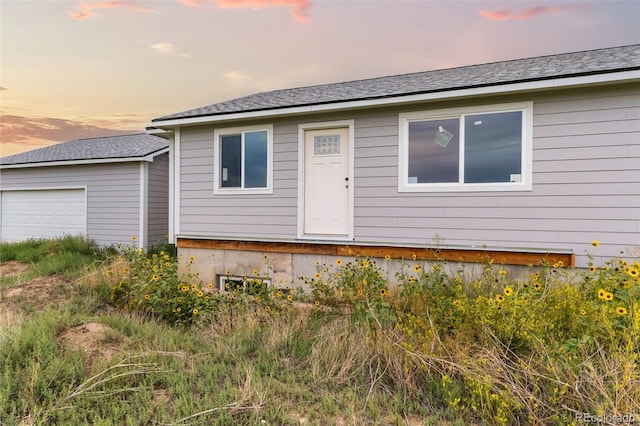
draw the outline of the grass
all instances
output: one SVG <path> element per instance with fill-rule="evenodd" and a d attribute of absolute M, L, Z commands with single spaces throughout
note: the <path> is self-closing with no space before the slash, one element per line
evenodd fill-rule
<path fill-rule="evenodd" d="M 344 266 L 312 280 L 313 296 L 296 296 L 293 304 L 283 295 L 214 297 L 191 322 L 164 321 L 150 310 L 163 301 L 143 298 L 156 287 L 168 297 L 185 298 L 185 294 L 170 277 L 168 261 L 166 271 L 150 270 L 158 279 L 145 278 L 144 268 L 156 266 L 134 250 L 128 252 L 134 262 L 94 248 L 90 242 L 65 240 L 0 246 L 2 261 L 23 259 L 33 265 L 28 277 L 47 276 L 44 259 L 56 265 L 54 274 L 65 274 L 64 298 L 0 299 L 0 310 L 10 306 L 15 316 L 0 322 L 0 425 L 47 424 L 163 424 L 186 425 L 270 424 L 274 425 L 377 424 L 565 424 L 575 422 L 577 414 L 607 415 L 640 414 L 640 382 L 638 352 L 637 294 L 617 262 L 595 268 L 583 285 L 569 284 L 559 269 L 548 268 L 524 283 L 510 278 L 488 266 L 483 277 L 444 274 L 441 268 L 407 266 L 404 290 L 388 289 L 368 259 Z M 70 345 L 62 339 L 70 330 L 96 323 L 106 327 L 88 353 Z M 127 290 L 136 294 L 116 310 L 109 298 L 124 280 Z M 595 295 L 595 290 L 611 293 L 611 303 Z M 26 283 L 24 276 L 11 282 L 2 279 L 3 286 Z M 624 305 L 630 316 L 616 315 L 615 308 Z M 164 258 L 165 250 L 149 255 L 149 259 Z M 200 287 L 191 288 L 197 303 Z M 30 302 L 39 309 L 25 309 Z M 135 293 L 138 284 L 145 291 Z M 321 308 L 312 304 L 321 299 Z"/>

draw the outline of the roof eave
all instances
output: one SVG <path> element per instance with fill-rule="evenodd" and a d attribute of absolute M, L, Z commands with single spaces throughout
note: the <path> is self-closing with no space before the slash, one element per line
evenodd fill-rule
<path fill-rule="evenodd" d="M 401 104 L 497 94 L 502 94 L 584 86 L 640 81 L 640 69 L 634 69 L 617 70 L 612 72 L 567 76 L 552 78 L 485 85 L 401 95 L 390 95 L 373 98 L 342 101 L 268 109 L 212 114 L 170 119 L 154 119 L 149 129 L 160 131 L 184 125 L 192 125 L 215 122 L 257 118 L 265 118 L 319 112 L 325 112 Z"/>

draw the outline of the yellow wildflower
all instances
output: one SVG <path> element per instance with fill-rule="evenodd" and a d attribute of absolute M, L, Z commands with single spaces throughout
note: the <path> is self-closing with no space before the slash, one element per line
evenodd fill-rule
<path fill-rule="evenodd" d="M 626 308 L 620 306 L 616 308 L 616 312 L 617 314 L 622 316 L 627 314 L 627 312 Z"/>
<path fill-rule="evenodd" d="M 597 247 L 600 245 L 599 241 L 595 240 L 592 240 L 591 243 L 592 246 Z"/>
<path fill-rule="evenodd" d="M 507 286 L 508 287 L 505 287 L 503 291 L 504 291 L 505 296 L 511 296 L 513 293 L 513 289 L 511 287 Z"/>

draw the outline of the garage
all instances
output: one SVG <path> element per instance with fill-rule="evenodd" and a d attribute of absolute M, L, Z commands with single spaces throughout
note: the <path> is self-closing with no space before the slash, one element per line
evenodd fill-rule
<path fill-rule="evenodd" d="M 32 238 L 52 238 L 68 235 L 82 235 L 103 247 L 135 244 L 140 247 L 147 247 L 167 241 L 169 209 L 169 146 L 167 141 L 159 137 L 143 134 L 134 134 L 73 140 L 5 157 L 0 158 L 0 241 L 17 241 Z"/>
<path fill-rule="evenodd" d="M 4 242 L 25 240 L 31 238 L 53 238 L 68 235 L 79 235 L 86 236 L 87 218 L 86 194 L 84 188 L 71 188 L 69 189 L 28 190 L 7 190 L 0 192 L 0 240 Z"/>

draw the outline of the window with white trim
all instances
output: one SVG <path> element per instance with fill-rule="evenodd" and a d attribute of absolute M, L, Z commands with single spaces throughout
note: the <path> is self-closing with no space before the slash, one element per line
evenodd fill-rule
<path fill-rule="evenodd" d="M 259 194 L 272 193 L 272 136 L 273 130 L 271 125 L 267 126 L 254 126 L 239 128 L 218 129 L 214 133 L 214 149 L 215 153 L 214 172 L 214 194 L 231 194 L 235 193 L 250 194 Z"/>
<path fill-rule="evenodd" d="M 404 192 L 435 191 L 486 191 L 531 190 L 531 130 L 532 102 L 523 103 L 417 112 L 400 114 L 399 190 Z"/>

